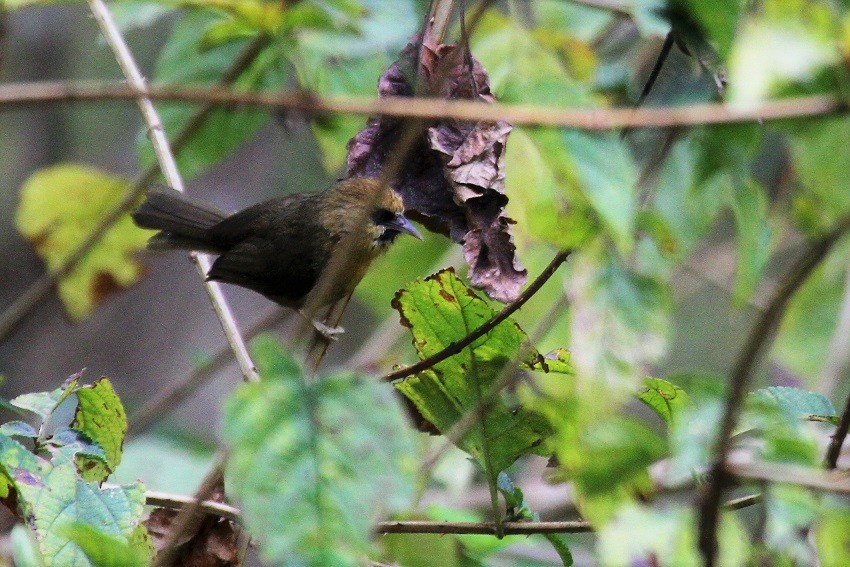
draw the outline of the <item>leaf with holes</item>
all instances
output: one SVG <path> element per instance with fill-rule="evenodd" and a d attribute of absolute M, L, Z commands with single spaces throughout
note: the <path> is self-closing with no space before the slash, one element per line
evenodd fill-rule
<path fill-rule="evenodd" d="M 509 319 L 503 322 L 465 349 L 421 373 L 398 380 L 394 384 L 441 433 L 445 434 L 465 415 L 479 407 L 507 365 L 516 360 L 525 366 L 542 368 L 547 360 L 531 347 L 526 348 L 527 336 L 515 322 Z M 402 324 L 410 328 L 419 358 L 425 359 L 462 339 L 494 316 L 495 311 L 449 269 L 410 284 L 396 295 L 392 305 L 400 312 Z M 493 478 L 523 454 L 547 452 L 541 445 L 551 430 L 542 416 L 522 408 L 512 409 L 498 395 L 486 408 L 481 422 L 460 439 L 458 445 L 477 459 Z M 562 350 L 546 367 L 551 371 L 572 372 Z"/>
<path fill-rule="evenodd" d="M 83 386 L 76 390 L 78 405 L 71 428 L 81 433 L 102 448 L 105 458 L 105 463 L 101 460 L 82 457 L 78 459 L 83 478 L 92 481 L 102 481 L 117 467 L 121 459 L 124 439 L 128 425 L 125 411 L 109 380 L 104 377 L 89 386 Z"/>

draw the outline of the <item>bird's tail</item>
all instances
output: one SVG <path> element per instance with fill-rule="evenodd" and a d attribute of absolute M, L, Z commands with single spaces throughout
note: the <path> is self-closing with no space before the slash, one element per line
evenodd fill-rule
<path fill-rule="evenodd" d="M 186 249 L 213 252 L 221 252 L 210 238 L 210 229 L 228 216 L 225 212 L 212 205 L 192 198 L 170 188 L 158 187 L 149 190 L 145 201 L 133 212 L 132 217 L 136 224 L 143 228 L 156 229 L 162 231 L 151 237 L 147 245 L 151 249 Z"/>

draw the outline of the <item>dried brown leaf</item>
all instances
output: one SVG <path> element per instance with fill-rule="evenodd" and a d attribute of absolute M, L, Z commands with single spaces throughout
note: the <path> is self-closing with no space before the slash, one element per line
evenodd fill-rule
<path fill-rule="evenodd" d="M 463 245 L 472 285 L 482 289 L 493 299 L 510 301 L 516 298 L 528 275 L 516 257 L 510 226 L 514 222 L 504 215 L 504 208 L 508 201 L 505 191 L 505 146 L 512 126 L 505 121 L 491 122 L 438 119 L 427 124 L 424 133 L 409 152 L 394 186 L 404 200 L 407 213 L 432 231 L 444 234 Z M 413 96 L 417 92 L 449 99 L 469 99 L 494 102 L 486 70 L 462 45 L 435 45 L 426 30 L 425 42 L 414 38 L 403 51 L 398 61 L 389 67 L 379 80 L 380 96 Z M 348 144 L 347 176 L 379 176 L 406 128 L 404 120 L 391 117 L 372 117 L 364 128 Z"/>

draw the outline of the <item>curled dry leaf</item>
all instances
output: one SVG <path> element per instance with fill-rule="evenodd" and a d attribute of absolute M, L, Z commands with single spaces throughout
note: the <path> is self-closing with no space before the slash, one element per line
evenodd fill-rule
<path fill-rule="evenodd" d="M 410 150 L 393 185 L 402 197 L 409 215 L 432 231 L 446 235 L 463 246 L 471 283 L 486 292 L 491 298 L 506 302 L 516 299 L 528 273 L 517 260 L 510 225 L 514 222 L 503 214 L 508 199 L 505 193 L 505 146 L 512 127 L 506 121 L 491 122 L 438 119 L 428 123 L 422 135 Z M 469 99 L 487 102 L 494 102 L 486 71 L 464 46 L 437 44 L 426 30 L 424 41 L 413 39 L 379 80 L 380 96 L 412 96 L 416 93 L 449 99 Z M 347 176 L 379 176 L 409 124 L 402 119 L 390 117 L 372 117 L 364 128 L 348 143 Z"/>

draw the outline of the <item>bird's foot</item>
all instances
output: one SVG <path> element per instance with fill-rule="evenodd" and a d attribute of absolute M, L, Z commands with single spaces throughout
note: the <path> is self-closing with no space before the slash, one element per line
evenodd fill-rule
<path fill-rule="evenodd" d="M 340 326 L 331 327 L 315 319 L 311 321 L 314 328 L 322 337 L 328 340 L 333 341 L 337 340 L 339 336 L 345 332 L 344 328 Z"/>

